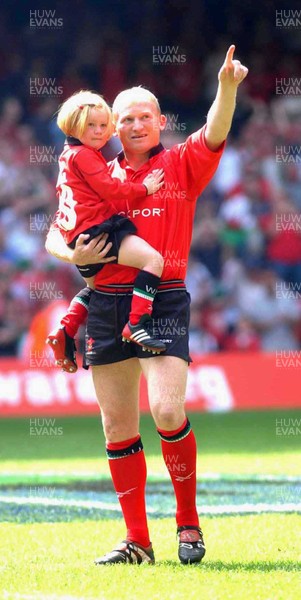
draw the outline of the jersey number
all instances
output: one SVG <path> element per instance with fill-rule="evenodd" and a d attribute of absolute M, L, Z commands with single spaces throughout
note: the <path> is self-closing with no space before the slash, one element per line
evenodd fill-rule
<path fill-rule="evenodd" d="M 61 187 L 61 191 L 59 201 L 59 226 L 67 231 L 75 229 L 77 215 L 74 207 L 77 203 L 73 198 L 72 189 L 68 186 L 62 183 Z"/>

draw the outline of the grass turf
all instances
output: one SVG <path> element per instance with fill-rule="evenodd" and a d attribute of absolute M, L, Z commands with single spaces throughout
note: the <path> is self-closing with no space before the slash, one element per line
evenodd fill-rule
<path fill-rule="evenodd" d="M 298 572 L 299 517 L 295 515 L 263 515 L 255 516 L 202 519 L 207 541 L 207 555 L 201 565 L 185 567 L 178 562 L 173 519 L 149 520 L 157 561 L 156 565 L 99 567 L 94 566 L 92 559 L 111 549 L 124 534 L 122 525 L 116 521 L 76 522 L 66 524 L 0 525 L 1 582 L 2 598 L 9 597 L 46 599 L 50 594 L 54 597 L 89 599 L 122 600 L 129 598 L 136 600 L 175 599 L 179 600 L 183 598 L 217 600 L 296 600 L 300 590 L 300 571 Z"/>
<path fill-rule="evenodd" d="M 294 600 L 299 597 L 300 581 L 300 557 L 298 553 L 300 516 L 293 514 L 263 514 L 202 519 L 208 553 L 201 565 L 185 567 L 178 562 L 174 520 L 166 518 L 156 520 L 150 519 L 150 528 L 157 561 L 155 566 L 142 565 L 138 568 L 121 565 L 102 568 L 93 566 L 93 558 L 111 549 L 125 535 L 121 520 L 85 521 L 73 521 L 68 523 L 0 524 L 0 599 L 33 599 L 45 600 L 57 598 L 65 599 L 138 600 L 197 598 L 205 597 L 210 600 Z M 199 446 L 199 477 L 206 472 L 247 476 L 251 474 L 299 475 L 299 458 L 300 438 L 298 434 L 276 435 L 277 420 L 300 420 L 300 411 L 270 411 L 217 414 L 193 414 L 191 419 Z M 94 480 L 109 475 L 98 417 L 56 419 L 55 427 L 62 427 L 62 435 L 30 436 L 30 419 L 0 420 L 0 485 L 10 480 L 17 483 L 30 482 L 82 479 Z M 150 417 L 146 414 L 141 421 L 141 431 L 147 456 L 149 472 L 156 476 L 167 475 L 161 456 L 159 440 Z"/>
<path fill-rule="evenodd" d="M 290 431 L 289 435 L 277 435 L 276 424 L 281 419 L 287 423 L 295 421 L 300 423 L 300 411 L 279 411 L 237 412 L 218 414 L 194 414 L 190 417 L 198 443 L 198 472 L 200 476 L 204 473 L 241 474 L 245 475 L 256 474 L 300 475 L 299 461 L 300 436 Z M 88 474 L 88 478 L 97 478 L 102 474 L 109 476 L 99 417 L 57 418 L 53 429 L 62 427 L 62 435 L 30 435 L 30 419 L 0 419 L 0 449 L 1 471 L 12 474 L 35 474 L 35 480 L 49 471 L 59 474 Z M 160 440 L 155 431 L 154 423 L 149 415 L 142 415 L 140 429 L 147 457 L 148 469 L 149 474 L 166 475 L 166 469 L 161 457 Z"/>

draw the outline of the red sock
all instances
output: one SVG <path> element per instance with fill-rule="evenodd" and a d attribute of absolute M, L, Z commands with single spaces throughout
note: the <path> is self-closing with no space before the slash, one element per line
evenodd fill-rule
<path fill-rule="evenodd" d="M 126 541 L 132 541 L 141 545 L 145 548 L 149 546 L 150 542 L 147 521 L 145 501 L 146 469 L 146 465 L 142 442 L 139 435 L 134 438 L 117 443 L 108 443 L 106 447 L 113 484 L 121 506 L 127 529 Z"/>
<path fill-rule="evenodd" d="M 135 279 L 130 313 L 129 318 L 131 324 L 136 325 L 139 321 L 142 315 L 146 314 L 151 315 L 153 306 L 153 301 L 160 281 L 159 277 L 147 271 L 142 270 Z"/>
<path fill-rule="evenodd" d="M 91 288 L 87 287 L 79 292 L 72 300 L 68 308 L 66 315 L 61 319 L 60 323 L 64 326 L 66 331 L 68 335 L 74 338 L 80 326 L 85 320 L 87 316 L 88 309 L 90 298 L 92 292 Z"/>
<path fill-rule="evenodd" d="M 196 439 L 187 418 L 180 428 L 174 431 L 158 430 L 161 440 L 162 453 L 173 484 L 177 503 L 176 520 L 178 526 L 187 525 L 199 526 L 199 521 L 196 506 Z"/>

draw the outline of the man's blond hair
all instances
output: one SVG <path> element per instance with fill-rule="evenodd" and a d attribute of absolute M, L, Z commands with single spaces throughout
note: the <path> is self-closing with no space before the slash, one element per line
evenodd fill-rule
<path fill-rule="evenodd" d="M 125 90 L 119 93 L 114 101 L 112 108 L 114 123 L 116 121 L 121 111 L 125 105 L 127 106 L 142 102 L 150 102 L 154 104 L 160 115 L 161 113 L 160 106 L 158 100 L 154 94 L 145 88 L 137 86 Z"/>
<path fill-rule="evenodd" d="M 108 132 L 111 137 L 113 130 L 112 111 L 102 96 L 91 91 L 87 90 L 82 90 L 74 94 L 65 101 L 60 108 L 58 113 L 57 120 L 58 127 L 68 136 L 81 137 L 85 130 L 90 116 L 91 108 L 99 110 L 105 110 L 108 117 Z"/>

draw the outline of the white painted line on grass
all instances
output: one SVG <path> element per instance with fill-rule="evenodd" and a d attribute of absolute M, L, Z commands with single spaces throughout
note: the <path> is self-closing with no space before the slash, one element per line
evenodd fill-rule
<path fill-rule="evenodd" d="M 234 514 L 253 513 L 286 513 L 301 512 L 301 503 L 276 503 L 272 504 L 264 503 L 245 503 L 241 504 L 205 505 L 197 507 L 199 514 L 218 515 Z M 101 501 L 92 501 L 65 499 L 47 498 L 11 496 L 0 496 L 0 503 L 10 504 L 25 505 L 63 507 L 104 510 L 121 513 L 121 509 L 118 503 L 108 503 Z M 148 506 L 147 512 L 154 515 L 159 513 L 168 516 L 172 516 L 175 512 L 170 510 L 165 511 L 161 509 L 157 510 Z"/>

